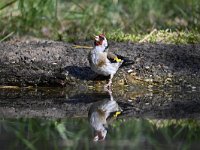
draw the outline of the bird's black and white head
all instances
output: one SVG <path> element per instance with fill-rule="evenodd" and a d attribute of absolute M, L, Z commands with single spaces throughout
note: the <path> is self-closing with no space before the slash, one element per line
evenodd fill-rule
<path fill-rule="evenodd" d="M 104 50 L 108 48 L 108 43 L 106 38 L 104 34 L 100 34 L 100 35 L 94 37 L 94 41 L 95 49 L 97 49 L 99 51 L 106 51 Z"/>

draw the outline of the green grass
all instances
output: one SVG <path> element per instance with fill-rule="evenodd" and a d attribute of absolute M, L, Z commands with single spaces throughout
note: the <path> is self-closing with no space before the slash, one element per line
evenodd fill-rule
<path fill-rule="evenodd" d="M 154 43 L 158 43 L 175 44 L 192 44 L 199 43 L 200 41 L 200 35 L 199 33 L 191 32 L 175 31 L 171 31 L 167 29 L 168 30 L 153 30 L 152 32 L 145 34 L 126 34 L 122 32 L 118 31 L 119 32 L 111 32 L 107 34 L 107 38 L 111 40 L 122 42 L 125 41 L 137 42 L 141 43 L 143 42 Z"/>
<path fill-rule="evenodd" d="M 95 0 L 97 1 L 89 0 L 82 1 L 76 0 L 67 1 L 61 0 L 1 0 L 0 5 L 0 39 L 7 40 L 14 36 L 23 36 L 25 35 L 56 40 L 71 41 L 79 39 L 86 39 L 91 38 L 91 35 L 101 32 L 104 32 L 110 39 L 122 41 L 129 40 L 136 42 L 141 40 L 155 29 L 159 30 L 149 37 L 146 41 L 151 42 L 187 43 L 195 43 L 199 42 L 200 20 L 200 0 L 168 0 L 164 1 L 156 0 L 122 0 L 124 1 L 114 0 L 110 1 L 104 0 Z"/>

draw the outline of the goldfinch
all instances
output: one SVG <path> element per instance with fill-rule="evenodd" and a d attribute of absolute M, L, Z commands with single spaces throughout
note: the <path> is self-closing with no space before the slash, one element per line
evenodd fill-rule
<path fill-rule="evenodd" d="M 106 76 L 110 76 L 109 82 L 103 87 L 111 89 L 112 79 L 113 77 L 121 65 L 127 60 L 130 62 L 127 63 L 132 64 L 132 62 L 130 61 L 125 57 L 124 57 L 108 52 L 108 43 L 106 38 L 104 34 L 99 34 L 101 35 L 95 36 L 94 43 L 94 47 L 90 52 L 88 58 L 91 69 L 98 74 L 100 74 Z"/>
<path fill-rule="evenodd" d="M 88 115 L 89 122 L 94 131 L 94 136 L 93 141 L 100 141 L 104 140 L 107 134 L 108 125 L 107 122 L 107 118 L 110 117 L 111 113 L 116 113 L 112 116 L 116 118 L 120 113 L 121 115 L 122 110 L 117 103 L 113 98 L 112 94 L 109 90 L 110 99 L 106 99 L 102 101 L 97 102 L 92 105 L 89 110 Z"/>

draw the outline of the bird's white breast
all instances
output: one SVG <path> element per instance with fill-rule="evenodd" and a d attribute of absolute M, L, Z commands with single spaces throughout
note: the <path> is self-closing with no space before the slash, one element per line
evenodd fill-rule
<path fill-rule="evenodd" d="M 90 63 L 91 69 L 98 74 L 101 74 L 107 76 L 111 74 L 115 74 L 121 64 L 122 63 L 111 63 L 107 58 L 107 54 L 106 52 L 102 52 L 97 49 L 95 49 L 91 51 L 90 56 L 90 60 L 91 58 Z M 106 63 L 100 66 L 98 65 L 101 60 L 102 62 L 102 60 Z"/>

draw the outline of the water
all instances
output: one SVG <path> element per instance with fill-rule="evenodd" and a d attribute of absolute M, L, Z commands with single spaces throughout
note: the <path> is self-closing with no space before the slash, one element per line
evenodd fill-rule
<path fill-rule="evenodd" d="M 0 106 L 1 117 L 0 124 L 0 140 L 1 150 L 18 149 L 16 150 L 27 149 L 41 149 L 45 150 L 56 149 L 141 149 L 199 149 L 200 133 L 200 124 L 199 115 L 200 111 L 199 102 L 199 91 L 164 90 L 157 91 L 135 90 L 119 90 L 112 93 L 102 91 L 84 90 L 71 91 L 68 89 L 46 89 L 6 89 L 0 90 L 1 97 Z"/>
<path fill-rule="evenodd" d="M 100 142 L 93 142 L 93 137 L 90 126 L 86 118 L 66 119 L 36 119 L 25 118 L 21 119 L 9 119 L 1 120 L 0 125 L 0 139 L 1 149 L 46 149 L 101 149 L 105 148 L 114 149 L 179 149 L 198 149 L 200 144 L 199 145 L 200 135 L 200 129 L 199 120 L 184 119 L 174 120 L 167 119 L 167 120 L 136 119 L 136 118 L 123 119 L 119 119 L 109 126 L 108 130 L 108 134 L 105 140 Z"/>

